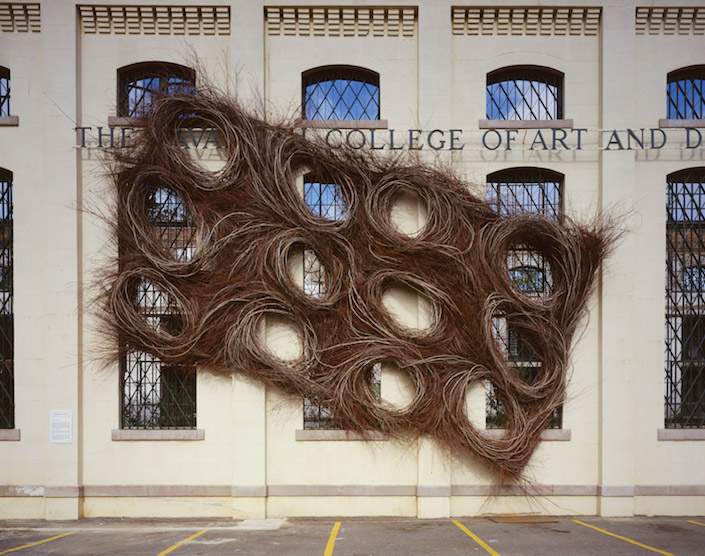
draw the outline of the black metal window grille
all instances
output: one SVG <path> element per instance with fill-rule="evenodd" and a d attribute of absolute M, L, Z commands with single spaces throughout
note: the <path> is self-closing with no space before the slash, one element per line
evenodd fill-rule
<path fill-rule="evenodd" d="M 157 234 L 158 241 L 164 249 L 169 250 L 177 261 L 186 262 L 192 259 L 195 248 L 195 230 L 191 223 L 190 213 L 179 195 L 171 189 L 165 188 L 157 188 L 149 195 L 147 209 L 153 232 Z"/>
<path fill-rule="evenodd" d="M 307 206 L 313 215 L 317 217 L 332 221 L 341 221 L 346 219 L 348 210 L 345 197 L 340 187 L 336 184 L 332 183 L 328 183 L 330 180 L 321 179 L 311 174 L 304 175 L 304 199 Z"/>
<path fill-rule="evenodd" d="M 705 65 L 679 69 L 668 74 L 667 79 L 667 119 L 705 119 Z"/>
<path fill-rule="evenodd" d="M 157 98 L 165 96 L 192 96 L 195 85 L 195 72 L 191 69 L 180 65 L 161 62 L 163 63 L 141 63 L 125 67 L 118 70 L 118 115 L 125 117 L 147 117 L 154 102 Z"/>
<path fill-rule="evenodd" d="M 168 365 L 151 354 L 137 350 L 129 350 L 121 362 L 122 420 L 122 428 L 196 428 L 196 368 L 179 365 Z M 163 247 L 171 251 L 176 260 L 187 261 L 192 257 L 194 246 L 194 232 L 189 212 L 180 197 L 173 191 L 167 188 L 157 188 L 148 195 L 147 212 L 153 230 Z M 171 334 L 177 334 L 183 325 L 178 303 L 173 297 L 149 280 L 143 279 L 137 283 L 134 294 L 136 307 L 151 328 Z"/>
<path fill-rule="evenodd" d="M 332 221 L 343 221 L 347 216 L 347 204 L 341 189 L 337 184 L 329 183 L 331 180 L 320 179 L 309 173 L 304 176 L 304 200 L 311 213 L 317 217 Z M 313 250 L 306 248 L 303 254 L 303 285 L 305 293 L 314 297 L 321 297 L 325 292 L 325 272 L 323 266 L 317 258 Z"/>
<path fill-rule="evenodd" d="M 308 398 L 304 398 L 303 412 L 304 416 L 304 429 L 309 430 L 334 429 L 342 428 L 333 415 L 329 408 L 324 405 L 316 403 Z M 375 363 L 370 371 L 369 380 L 370 387 L 373 395 L 377 400 L 381 399 L 381 378 L 382 368 L 381 363 Z"/>
<path fill-rule="evenodd" d="M 489 175 L 487 181 L 487 198 L 500 215 L 506 216 L 518 214 L 540 214 L 557 221 L 562 218 L 562 175 L 551 171 L 529 168 L 519 168 L 500 171 Z M 527 296 L 541 298 L 550 295 L 553 290 L 551 269 L 543 255 L 529 246 L 518 244 L 512 246 L 507 253 L 507 271 L 517 289 Z M 493 335 L 504 358 L 523 380 L 533 385 L 540 377 L 542 364 L 527 342 L 517 330 L 508 325 L 506 319 L 501 315 L 493 318 Z M 486 428 L 503 428 L 506 423 L 506 413 L 495 392 L 492 382 L 486 382 Z M 557 408 L 547 428 L 562 428 L 562 408 Z"/>
<path fill-rule="evenodd" d="M 10 69 L 0 66 L 0 116 L 8 116 L 11 114 L 10 107 Z"/>
<path fill-rule="evenodd" d="M 303 118 L 309 120 L 378 120 L 380 116 L 380 99 L 379 74 L 364 68 L 348 66 L 327 66 L 306 71 L 302 75 L 302 104 Z"/>
<path fill-rule="evenodd" d="M 550 120 L 563 118 L 563 74 L 553 69 L 533 66 L 517 66 L 496 70 L 487 74 L 486 105 L 486 117 L 491 120 Z"/>
<path fill-rule="evenodd" d="M 496 316 L 493 320 L 493 336 L 505 358 L 521 379 L 531 385 L 535 384 L 541 376 L 542 364 L 527 342 L 522 337 L 519 331 L 507 325 L 506 318 Z M 497 397 L 492 383 L 488 381 L 486 385 L 486 428 L 505 428 L 507 418 L 505 410 L 501 402 Z M 547 427 L 551 429 L 562 429 L 562 406 L 555 410 Z"/>
<path fill-rule="evenodd" d="M 347 204 L 341 189 L 337 184 L 328 183 L 332 180 L 321 179 L 309 173 L 305 175 L 303 180 L 304 200 L 308 208 L 314 216 L 328 220 L 335 221 L 344 220 L 347 216 Z M 303 288 L 305 293 L 317 298 L 325 294 L 325 269 L 312 250 L 306 247 L 303 252 Z M 304 429 L 333 429 L 340 428 L 328 408 L 309 399 L 304 397 Z M 378 395 L 379 387 L 378 370 L 373 371 L 372 387 Z"/>
<path fill-rule="evenodd" d="M 556 221 L 560 220 L 563 208 L 562 187 L 563 175 L 546 170 L 531 168 L 519 168 L 494 172 L 487 177 L 487 198 L 493 207 L 500 215 L 531 214 L 540 214 Z"/>
<path fill-rule="evenodd" d="M 665 428 L 701 428 L 705 426 L 705 167 L 673 173 L 667 177 L 666 285 L 665 352 Z"/>
<path fill-rule="evenodd" d="M 12 173 L 4 169 L 0 169 L 0 429 L 11 429 L 15 427 L 14 376 L 14 342 L 13 277 L 13 210 L 12 187 L 13 177 Z"/>

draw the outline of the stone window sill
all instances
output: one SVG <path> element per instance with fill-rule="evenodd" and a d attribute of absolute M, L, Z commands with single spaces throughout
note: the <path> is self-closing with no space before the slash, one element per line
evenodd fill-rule
<path fill-rule="evenodd" d="M 20 433 L 20 429 L 0 429 L 0 441 L 20 441 L 21 434 Z"/>
<path fill-rule="evenodd" d="M 541 433 L 541 440 L 546 441 L 571 441 L 571 429 L 544 429 Z M 485 429 L 483 432 L 484 435 L 490 437 L 502 437 L 505 433 L 505 429 Z"/>
<path fill-rule="evenodd" d="M 388 435 L 372 430 L 361 433 L 353 431 L 333 429 L 318 430 L 298 429 L 295 434 L 296 441 L 385 441 L 389 439 Z"/>
<path fill-rule="evenodd" d="M 112 429 L 110 438 L 114 441 L 199 441 L 205 439 L 205 430 L 201 429 Z"/>
<path fill-rule="evenodd" d="M 659 128 L 705 128 L 705 119 L 659 119 Z"/>
<path fill-rule="evenodd" d="M 700 441 L 705 440 L 705 429 L 658 429 L 658 433 L 657 437 L 659 441 Z"/>
<path fill-rule="evenodd" d="M 306 120 L 300 119 L 296 121 L 296 127 L 300 128 L 339 129 L 388 129 L 388 120 Z"/>
<path fill-rule="evenodd" d="M 19 117 L 16 115 L 10 115 L 8 116 L 0 116 L 0 126 L 18 126 L 19 124 Z"/>
<path fill-rule="evenodd" d="M 479 129 L 567 129 L 571 129 L 575 126 L 572 119 L 540 120 L 493 120 L 481 119 L 479 122 Z"/>

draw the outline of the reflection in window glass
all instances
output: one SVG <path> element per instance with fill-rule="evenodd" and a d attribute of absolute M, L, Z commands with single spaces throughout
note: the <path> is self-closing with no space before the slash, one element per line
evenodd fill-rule
<path fill-rule="evenodd" d="M 10 72 L 8 68 L 0 66 L 0 116 L 8 116 L 11 114 L 10 107 Z"/>
<path fill-rule="evenodd" d="M 705 289 L 705 213 L 704 209 L 705 191 L 705 168 L 695 168 L 670 174 L 667 179 L 666 231 L 666 302 L 665 367 L 665 427 L 670 428 L 705 428 L 705 297 L 702 293 Z"/>
<path fill-rule="evenodd" d="M 336 184 L 332 183 L 327 183 L 331 180 L 323 180 L 316 177 L 311 174 L 307 174 L 304 178 L 304 201 L 313 215 L 317 217 L 332 221 L 343 221 L 347 216 L 347 207 L 345 197 L 340 187 Z"/>
<path fill-rule="evenodd" d="M 698 266 L 696 267 L 689 267 L 684 269 L 683 274 L 683 291 L 705 291 L 705 267 Z"/>
<path fill-rule="evenodd" d="M 156 98 L 166 96 L 192 96 L 195 83 L 195 73 L 190 68 L 168 63 L 145 63 L 126 67 L 118 70 L 119 90 L 118 115 L 125 117 L 147 117 Z"/>
<path fill-rule="evenodd" d="M 533 168 L 518 168 L 499 171 L 489 175 L 487 179 L 487 199 L 499 214 L 503 215 L 524 214 L 540 214 L 557 221 L 560 219 L 562 208 L 562 175 L 551 171 Z"/>
<path fill-rule="evenodd" d="M 487 78 L 486 101 L 486 117 L 491 120 L 544 120 L 561 119 L 563 115 L 563 75 L 559 72 L 546 68 L 518 66 L 497 70 L 488 74 Z"/>
<path fill-rule="evenodd" d="M 174 191 L 168 188 L 162 187 L 154 190 L 149 194 L 147 201 L 147 213 L 152 229 L 158 236 L 159 243 L 165 250 L 169 250 L 177 261 L 188 262 L 193 258 L 195 247 L 195 229 L 192 224 L 190 215 L 180 196 Z"/>
<path fill-rule="evenodd" d="M 510 268 L 509 273 L 510 277 L 517 286 L 519 290 L 525 293 L 544 293 L 545 275 L 544 269 L 534 266 L 519 266 L 521 267 Z"/>
<path fill-rule="evenodd" d="M 302 78 L 302 94 L 303 118 L 310 120 L 376 120 L 380 118 L 380 102 L 379 75 L 369 70 L 347 66 L 328 66 L 304 72 Z"/>
<path fill-rule="evenodd" d="M 705 119 L 705 66 L 695 66 L 678 70 L 670 73 L 667 79 L 667 119 Z"/>

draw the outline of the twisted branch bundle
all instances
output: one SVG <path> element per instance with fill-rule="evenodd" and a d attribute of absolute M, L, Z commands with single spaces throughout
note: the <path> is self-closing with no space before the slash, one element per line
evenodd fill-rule
<path fill-rule="evenodd" d="M 520 476 L 555 409 L 563 403 L 570 345 L 601 262 L 613 240 L 613 227 L 599 220 L 587 226 L 565 219 L 560 223 L 537 215 L 501 215 L 449 171 L 303 138 L 289 124 L 274 125 L 250 115 L 234 101 L 207 89 L 189 98 L 163 98 L 156 102 L 145 128 L 133 134 L 133 145 L 112 151 L 111 173 L 117 199 L 114 230 L 120 250 L 117 268 L 104 282 L 104 316 L 123 356 L 128 349 L 148 352 L 170 365 L 197 366 L 219 373 L 240 372 L 294 396 L 306 397 L 329 408 L 342 427 L 358 432 L 373 429 L 395 436 L 414 434 L 431 435 L 456 454 L 480 458 L 504 477 Z M 165 247 L 150 224 L 147 207 L 153 191 L 167 188 L 183 200 L 197 239 L 195 254 L 182 261 Z M 518 244 L 539 252 L 551 268 L 553 292 L 542 299 L 524 294 L 509 277 L 506 253 Z M 491 381 L 507 416 L 505 436 L 488 436 L 470 422 L 466 408 L 466 390 L 477 381 Z M 435 318 L 431 327 L 420 331 L 401 326 L 381 303 L 384 290 L 397 284 L 413 288 L 431 302 Z M 296 185 L 296 177 L 307 170 L 340 187 L 348 208 L 345 220 L 331 221 L 313 216 Z M 530 386 L 508 363 L 491 330 L 497 316 L 519 332 L 541 365 L 541 377 Z M 185 126 L 217 129 L 228 158 L 224 169 L 207 172 L 184 148 L 178 130 Z M 400 409 L 374 396 L 369 382 L 374 364 L 393 363 L 408 376 L 415 390 L 410 405 Z M 259 330 L 266 315 L 283 315 L 295 324 L 303 348 L 299 359 L 284 361 L 266 347 Z M 135 302 L 136 284 L 145 279 L 155 285 L 183 317 L 177 329 L 151 326 Z M 319 297 L 305 294 L 286 264 L 293 249 L 311 249 L 325 269 L 325 292 Z M 429 219 L 419 234 L 410 237 L 397 230 L 389 219 L 392 205 L 399 192 L 414 192 L 426 205 Z"/>

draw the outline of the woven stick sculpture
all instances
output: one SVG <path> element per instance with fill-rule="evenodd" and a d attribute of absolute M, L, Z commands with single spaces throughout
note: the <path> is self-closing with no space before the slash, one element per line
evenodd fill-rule
<path fill-rule="evenodd" d="M 505 478 L 520 477 L 554 411 L 563 404 L 571 341 L 584 310 L 600 264 L 614 239 L 614 227 L 599 220 L 586 226 L 565 218 L 558 222 L 539 215 L 501 214 L 449 171 L 345 147 L 335 148 L 295 133 L 292 125 L 274 125 L 250 115 L 234 101 L 206 89 L 190 97 L 162 98 L 156 102 L 144 128 L 134 133 L 132 145 L 112 151 L 111 173 L 117 199 L 114 230 L 120 250 L 116 269 L 104 282 L 104 316 L 123 357 L 130 349 L 148 353 L 169 365 L 198 366 L 218 374 L 241 372 L 270 387 L 328 407 L 342 428 L 360 432 L 375 430 L 394 436 L 430 435 L 457 455 L 479 458 Z M 186 258 L 164 246 L 149 219 L 156 191 L 179 197 L 197 248 Z M 506 253 L 518 244 L 540 253 L 550 268 L 553 292 L 543 297 L 528 295 L 509 276 Z M 381 301 L 384 290 L 397 284 L 411 288 L 431 302 L 434 318 L 431 327 L 419 331 L 399 325 Z M 332 221 L 313 216 L 295 182 L 304 170 L 338 185 L 347 205 L 346 218 Z M 465 405 L 469 386 L 490 381 L 506 414 L 506 435 L 491 437 L 470 422 Z M 220 171 L 208 172 L 185 150 L 179 130 L 185 126 L 215 128 L 228 160 Z M 540 377 L 530 385 L 509 364 L 492 328 L 497 317 L 519 333 L 541 367 Z M 396 364 L 414 386 L 413 400 L 401 409 L 375 397 L 370 385 L 374 365 L 383 362 Z M 281 315 L 295 324 L 302 347 L 300 358 L 284 361 L 266 347 L 260 330 L 266 315 Z M 406 236 L 391 223 L 390 211 L 398 193 L 414 192 L 427 207 L 428 219 L 420 233 Z M 325 290 L 321 296 L 307 295 L 291 274 L 287 258 L 304 248 L 312 251 L 325 269 Z M 146 280 L 181 317 L 170 326 L 154 322 L 137 307 L 136 291 Z"/>

